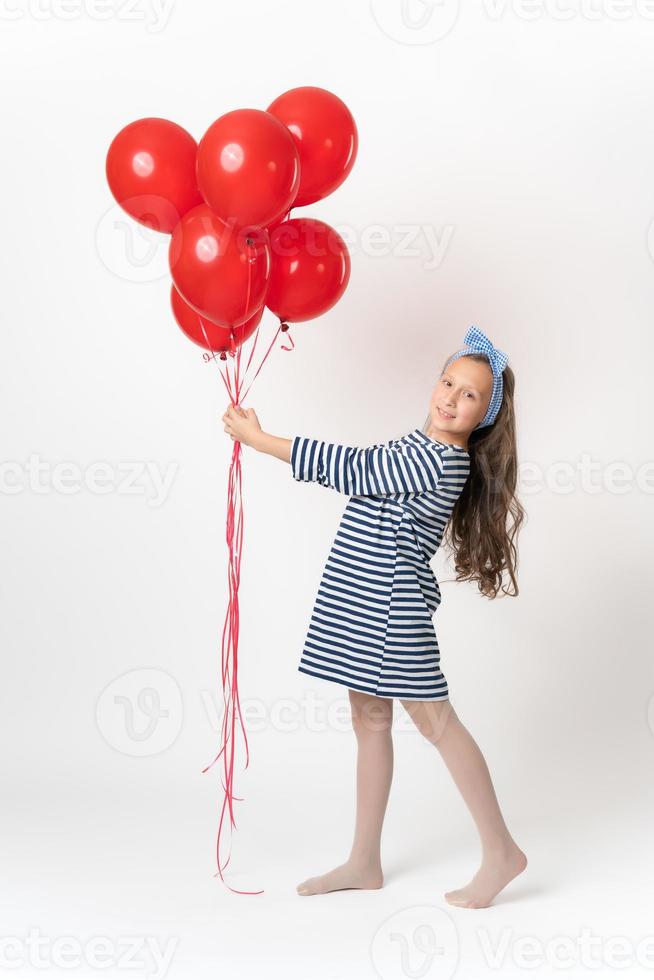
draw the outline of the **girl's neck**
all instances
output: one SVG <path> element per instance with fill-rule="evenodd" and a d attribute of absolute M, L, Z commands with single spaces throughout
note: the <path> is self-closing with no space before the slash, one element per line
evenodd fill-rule
<path fill-rule="evenodd" d="M 437 441 L 443 442 L 447 444 L 455 445 L 464 450 L 468 451 L 467 439 L 463 441 L 466 443 L 464 444 L 451 436 L 451 434 L 439 429 L 432 424 L 427 428 L 426 433 L 429 437 Z"/>

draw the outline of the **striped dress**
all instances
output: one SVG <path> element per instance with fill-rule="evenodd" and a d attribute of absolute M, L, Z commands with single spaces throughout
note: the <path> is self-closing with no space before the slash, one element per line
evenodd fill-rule
<path fill-rule="evenodd" d="M 349 496 L 322 574 L 298 668 L 303 673 L 342 684 L 346 687 L 381 697 L 424 700 L 445 700 L 449 697 L 446 679 L 440 668 L 440 654 L 432 618 L 441 600 L 439 585 L 429 563 L 441 541 L 447 521 L 470 472 L 470 456 L 464 448 L 434 440 L 416 428 L 403 437 L 367 448 L 354 448 L 297 435 L 292 440 L 290 461 L 294 480 L 313 481 Z"/>

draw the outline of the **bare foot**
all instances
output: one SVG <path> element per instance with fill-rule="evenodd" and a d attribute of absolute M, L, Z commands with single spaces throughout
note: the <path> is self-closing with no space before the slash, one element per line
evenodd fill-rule
<path fill-rule="evenodd" d="M 480 868 L 469 883 L 463 888 L 445 893 L 444 897 L 449 904 L 466 908 L 483 908 L 489 906 L 498 893 L 513 879 L 527 867 L 527 857 L 516 844 L 505 853 L 493 858 L 489 857 L 484 859 Z"/>
<path fill-rule="evenodd" d="M 366 866 L 356 865 L 348 861 L 323 875 L 308 879 L 297 886 L 297 894 L 304 895 L 324 894 L 331 891 L 351 888 L 368 889 L 378 889 L 382 887 L 384 878 L 381 866 L 373 864 Z"/>

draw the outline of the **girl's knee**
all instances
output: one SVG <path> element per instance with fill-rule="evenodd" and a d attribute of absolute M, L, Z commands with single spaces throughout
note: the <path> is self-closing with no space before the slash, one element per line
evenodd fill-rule
<path fill-rule="evenodd" d="M 402 700 L 401 703 L 422 735 L 431 742 L 435 744 L 440 740 L 449 724 L 453 724 L 458 718 L 454 708 L 450 701 L 447 699 L 439 701 L 424 701 Z"/>
<path fill-rule="evenodd" d="M 393 700 L 368 694 L 350 689 L 349 693 L 352 713 L 352 720 L 354 729 L 357 734 L 387 732 L 392 728 L 393 712 Z"/>

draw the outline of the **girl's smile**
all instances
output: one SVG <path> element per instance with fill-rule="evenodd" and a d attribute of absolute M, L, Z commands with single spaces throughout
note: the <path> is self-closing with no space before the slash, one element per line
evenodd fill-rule
<path fill-rule="evenodd" d="M 455 360 L 439 378 L 432 392 L 430 406 L 431 426 L 428 433 L 435 438 L 459 445 L 466 450 L 468 437 L 475 427 L 484 417 L 490 401 L 493 379 L 491 369 L 487 361 L 476 361 L 464 356 Z"/>

